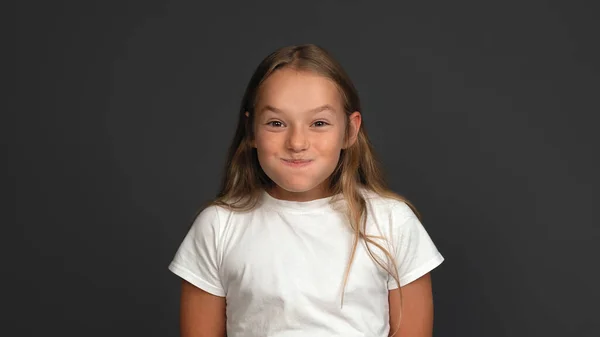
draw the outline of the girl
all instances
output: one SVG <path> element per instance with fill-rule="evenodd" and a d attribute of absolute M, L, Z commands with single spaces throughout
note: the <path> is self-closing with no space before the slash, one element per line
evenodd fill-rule
<path fill-rule="evenodd" d="M 390 191 L 385 185 L 362 122 L 357 91 L 343 69 L 325 50 L 314 45 L 282 47 L 264 59 L 251 78 L 242 101 L 237 129 L 231 146 L 221 191 L 214 202 L 198 215 L 168 269 L 182 278 L 180 323 L 182 337 L 327 336 L 380 336 L 423 337 L 432 335 L 433 311 L 430 272 L 444 260 L 422 225 L 415 209 L 408 201 Z"/>

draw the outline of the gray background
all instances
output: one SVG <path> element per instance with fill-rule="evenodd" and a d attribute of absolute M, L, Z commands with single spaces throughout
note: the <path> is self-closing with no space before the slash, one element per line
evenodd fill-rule
<path fill-rule="evenodd" d="M 591 3 L 527 1 L 370 1 L 277 1 L 171 2 L 161 1 L 19 2 L 16 8 L 16 106 L 8 120 L 12 137 L 7 166 L 15 185 L 15 219 L 23 237 L 6 256 L 5 274 L 19 286 L 7 296 L 12 301 L 9 319 L 20 335 L 107 336 L 177 336 L 179 280 L 166 269 L 201 203 L 215 195 L 243 90 L 258 61 L 279 46 L 315 42 L 331 50 L 353 78 L 362 98 L 364 122 L 381 157 L 393 189 L 412 200 L 424 216 L 424 224 L 447 261 L 433 272 L 436 311 L 435 336 L 598 336 L 600 230 L 597 216 L 598 158 L 597 124 L 599 81 L 598 26 Z"/>

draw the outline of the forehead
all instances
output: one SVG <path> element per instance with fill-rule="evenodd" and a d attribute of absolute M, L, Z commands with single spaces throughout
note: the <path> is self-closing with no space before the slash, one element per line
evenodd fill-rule
<path fill-rule="evenodd" d="M 328 78 L 312 72 L 286 68 L 274 71 L 262 84 L 258 93 L 257 109 L 269 105 L 285 111 L 307 111 L 315 108 L 319 106 L 329 105 L 335 109 L 341 111 L 343 106 L 340 93 L 336 84 Z"/>

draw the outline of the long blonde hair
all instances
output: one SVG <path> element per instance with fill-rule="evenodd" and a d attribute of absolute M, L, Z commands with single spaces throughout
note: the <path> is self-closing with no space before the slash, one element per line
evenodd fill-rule
<path fill-rule="evenodd" d="M 263 190 L 267 190 L 273 187 L 274 183 L 264 172 L 259 163 L 256 150 L 251 144 L 254 137 L 253 125 L 254 121 L 254 108 L 256 104 L 258 92 L 263 81 L 275 71 L 284 67 L 316 73 L 333 81 L 339 89 L 346 115 L 346 140 L 349 132 L 348 116 L 355 111 L 362 111 L 357 91 L 349 77 L 338 62 L 324 48 L 311 44 L 282 47 L 266 57 L 258 66 L 248 84 L 240 106 L 238 123 L 234 138 L 230 147 L 221 188 L 217 198 L 211 204 L 245 212 L 255 207 Z M 333 195 L 341 194 L 346 202 L 349 223 L 354 233 L 354 238 L 350 258 L 344 277 L 344 290 L 358 244 L 361 240 L 366 243 L 365 247 L 373 261 L 390 274 L 400 287 L 399 275 L 393 255 L 381 244 L 373 239 L 380 238 L 366 234 L 367 205 L 361 189 L 371 191 L 379 195 L 403 201 L 421 218 L 415 207 L 407 200 L 389 189 L 384 179 L 383 174 L 365 130 L 364 123 L 359 130 L 356 142 L 351 146 L 342 150 L 338 164 L 328 181 L 329 192 Z M 388 260 L 387 264 L 372 252 L 370 244 L 384 253 Z"/>

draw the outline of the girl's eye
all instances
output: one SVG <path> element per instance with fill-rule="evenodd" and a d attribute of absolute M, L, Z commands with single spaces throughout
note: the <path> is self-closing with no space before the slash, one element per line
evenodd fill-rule
<path fill-rule="evenodd" d="M 317 121 L 313 124 L 318 127 L 322 127 L 330 124 L 326 123 L 328 122 L 322 121 Z"/>
<path fill-rule="evenodd" d="M 267 125 L 275 127 L 280 127 L 282 126 L 282 122 L 278 121 L 270 121 L 272 122 L 268 122 Z"/>

